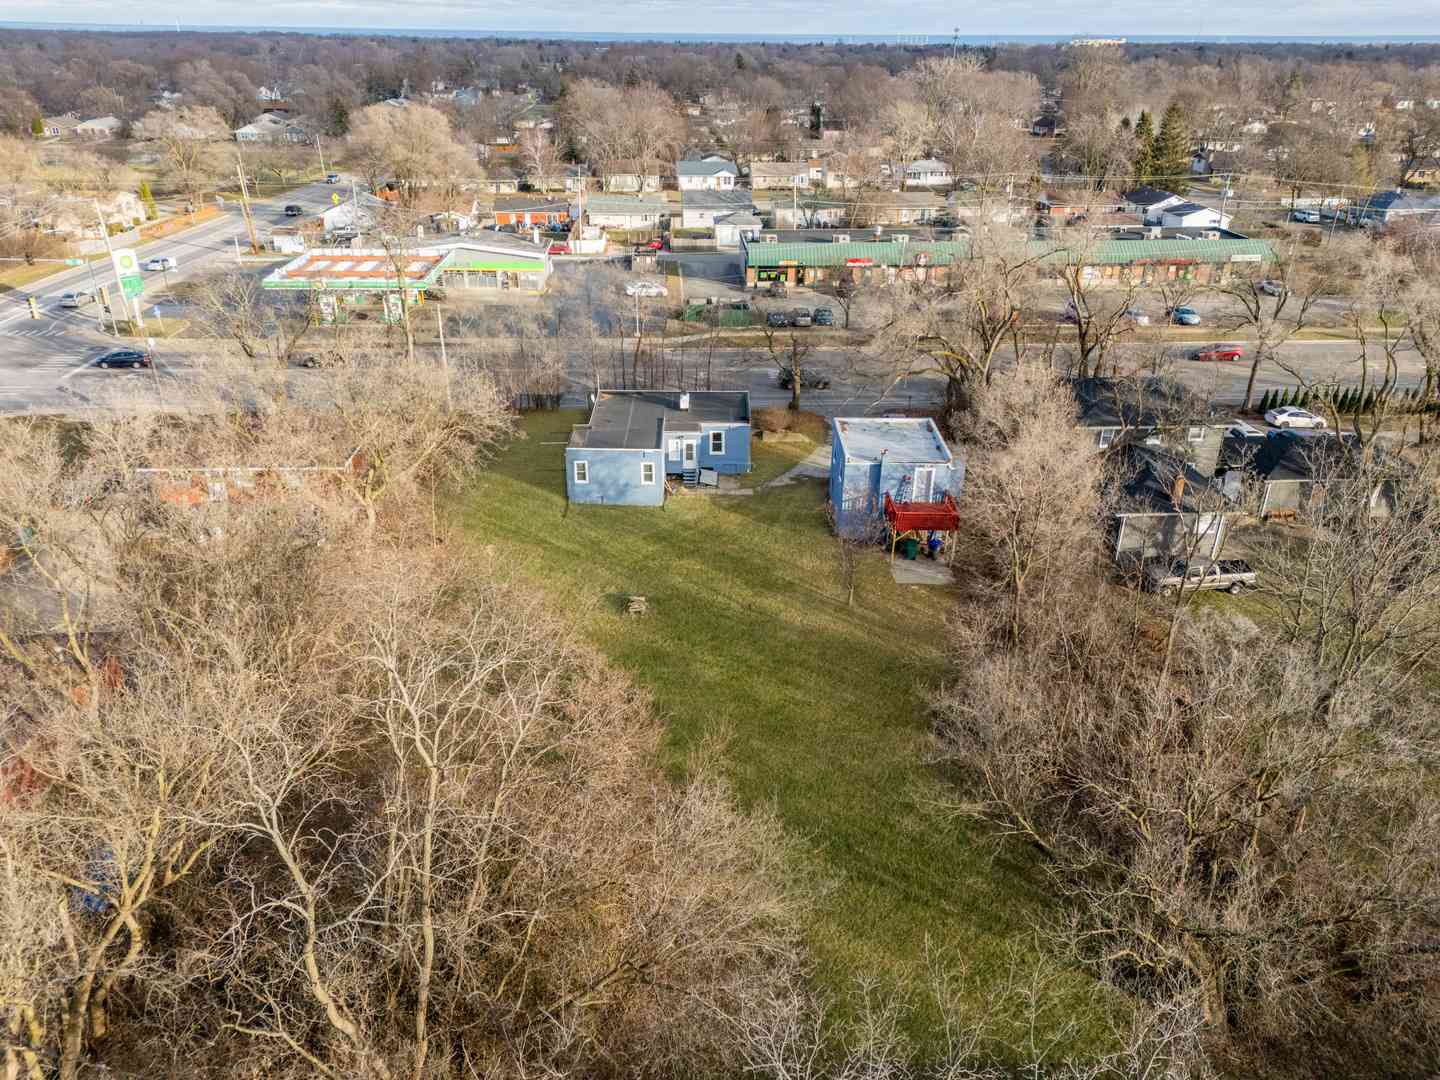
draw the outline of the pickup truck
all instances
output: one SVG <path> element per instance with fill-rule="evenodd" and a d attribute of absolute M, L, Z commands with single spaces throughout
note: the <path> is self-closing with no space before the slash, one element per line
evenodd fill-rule
<path fill-rule="evenodd" d="M 1221 560 L 1213 563 L 1197 563 L 1188 565 L 1182 561 L 1152 563 L 1147 567 L 1144 582 L 1145 591 L 1174 595 L 1178 590 L 1224 590 L 1233 594 L 1238 593 L 1245 587 L 1254 587 L 1257 583 L 1257 574 L 1244 560 Z"/>

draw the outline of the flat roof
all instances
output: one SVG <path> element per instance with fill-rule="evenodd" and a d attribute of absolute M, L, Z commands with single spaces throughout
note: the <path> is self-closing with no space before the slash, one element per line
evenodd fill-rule
<path fill-rule="evenodd" d="M 933 420 L 929 418 L 882 418 L 860 417 L 856 418 L 835 418 L 832 422 L 846 459 L 878 463 L 883 459 L 903 462 L 949 464 L 954 458 L 945 444 Z"/>
<path fill-rule="evenodd" d="M 393 286 L 396 281 L 394 261 L 383 249 L 360 249 L 339 248 L 311 250 L 290 261 L 266 277 L 265 284 L 274 286 L 284 282 L 307 282 L 320 280 L 339 287 L 382 287 L 387 284 Z M 406 285 L 417 287 L 427 282 L 443 260 L 445 253 L 422 249 L 401 254 Z"/>
<path fill-rule="evenodd" d="M 601 391 L 598 395 L 588 424 L 576 427 L 571 445 L 600 449 L 660 449 L 666 431 L 698 431 L 701 424 L 748 423 L 750 417 L 747 391 L 695 391 L 684 393 L 677 391 Z M 688 398 L 687 408 L 681 408 L 682 398 Z"/>

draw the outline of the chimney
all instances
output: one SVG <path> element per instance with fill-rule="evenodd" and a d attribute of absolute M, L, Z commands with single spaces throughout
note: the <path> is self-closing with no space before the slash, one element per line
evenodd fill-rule
<path fill-rule="evenodd" d="M 688 411 L 690 406 L 690 397 L 689 393 L 681 393 L 679 399 L 679 409 L 682 411 Z"/>
<path fill-rule="evenodd" d="M 1185 477 L 1183 471 L 1176 475 L 1172 484 L 1171 493 L 1172 504 L 1177 511 L 1182 510 L 1185 485 Z"/>

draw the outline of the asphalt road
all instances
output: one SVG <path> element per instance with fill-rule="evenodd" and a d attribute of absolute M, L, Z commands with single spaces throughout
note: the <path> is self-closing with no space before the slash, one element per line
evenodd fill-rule
<path fill-rule="evenodd" d="M 137 376 L 125 371 L 104 371 L 91 367 L 95 358 L 111 348 L 132 343 L 117 340 L 101 330 L 99 303 L 78 309 L 61 308 L 58 301 L 65 292 L 105 285 L 115 294 L 114 278 L 107 263 L 98 262 L 89 267 L 66 269 L 29 286 L 0 295 L 0 413 L 27 410 L 49 411 L 90 404 L 109 395 L 104 388 L 107 381 L 119 387 Z M 229 203 L 221 216 L 165 238 L 136 247 L 141 261 L 160 254 L 173 257 L 179 266 L 173 271 L 147 273 L 143 313 L 148 324 L 163 320 L 173 309 L 167 302 L 168 288 L 184 280 L 237 262 L 237 240 L 241 252 L 248 250 L 248 234 L 238 204 Z M 302 205 L 310 216 L 328 207 L 338 187 L 314 183 L 271 198 L 251 202 L 257 233 L 263 237 L 273 226 L 286 223 L 285 204 Z M 166 342 L 159 340 L 157 374 L 166 371 Z M 30 319 L 27 301 L 32 296 L 39 302 L 42 318 Z"/>

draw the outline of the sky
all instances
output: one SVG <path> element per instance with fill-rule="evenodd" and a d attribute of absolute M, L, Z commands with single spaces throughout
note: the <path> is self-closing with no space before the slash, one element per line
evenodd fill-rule
<path fill-rule="evenodd" d="M 961 35 L 1078 35 L 1301 36 L 1420 36 L 1440 41 L 1440 0 L 1286 0 L 1258 5 L 1252 0 L 1207 0 L 1206 4 L 1138 6 L 1107 0 L 1058 5 L 1052 0 L 994 0 L 966 11 L 950 0 L 915 0 L 902 4 L 871 0 L 737 0 L 698 4 L 691 0 L 545 0 L 277 0 L 191 0 L 182 5 L 168 3 L 77 5 L 71 0 L 5 0 L 2 21 L 123 23 L 128 15 L 151 26 L 212 24 L 254 27 L 406 28 L 550 32 L 783 34 L 854 35 L 951 34 L 957 27 Z"/>

